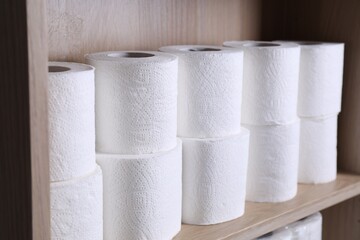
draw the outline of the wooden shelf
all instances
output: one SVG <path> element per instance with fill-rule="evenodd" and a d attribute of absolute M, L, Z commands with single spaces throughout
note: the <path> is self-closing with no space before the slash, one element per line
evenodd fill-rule
<path fill-rule="evenodd" d="M 286 202 L 273 204 L 265 203 L 257 203 L 247 202 L 245 214 L 240 218 L 221 224 L 207 226 L 183 225 L 180 233 L 174 238 L 177 240 L 208 239 L 206 240 L 219 239 L 234 239 L 243 240 L 252 239 L 302 218 L 313 213 L 324 209 L 360 194 L 360 176 L 348 174 L 339 173 L 336 181 L 327 184 L 309 185 L 299 184 L 298 195 L 293 199 Z"/>

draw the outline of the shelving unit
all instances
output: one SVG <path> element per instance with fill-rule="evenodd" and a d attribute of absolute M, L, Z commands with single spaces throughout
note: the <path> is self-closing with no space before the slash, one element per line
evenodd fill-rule
<path fill-rule="evenodd" d="M 299 184 L 298 195 L 293 199 L 283 203 L 269 204 L 271 203 L 259 203 L 247 202 L 244 216 L 243 217 L 221 224 L 206 226 L 183 225 L 181 232 L 177 235 L 176 240 L 200 240 L 205 239 L 209 240 L 222 239 L 253 239 L 269 232 L 324 209 L 360 194 L 360 176 L 348 174 L 339 173 L 336 181 L 325 184 L 311 185 Z"/>
<path fill-rule="evenodd" d="M 194 226 L 184 225 L 176 239 L 250 239 L 323 209 L 324 239 L 360 239 L 360 176 L 347 174 L 354 171 L 360 174 L 360 93 L 360 14 L 360 3 L 356 0 L 226 0 L 95 0 L 88 2 L 73 0 L 3 0 L 0 4 L 0 29 L 3 35 L 0 39 L 0 71 L 2 75 L 2 84 L 0 90 L 0 108 L 2 112 L 0 122 L 2 129 L 0 147 L 0 213 L 0 239 L 49 239 L 49 223 L 50 219 L 47 132 L 47 60 L 74 61 L 82 62 L 84 53 L 109 50 L 157 50 L 160 46 L 179 44 L 220 44 L 226 40 L 239 40 L 252 39 L 256 40 L 295 39 L 345 42 L 346 46 L 342 112 L 339 119 L 339 168 L 348 172 L 339 174 L 336 182 L 320 185 L 300 185 L 298 194 L 295 199 L 281 204 L 270 204 L 248 203 L 244 217 L 226 223 L 210 226 Z"/>

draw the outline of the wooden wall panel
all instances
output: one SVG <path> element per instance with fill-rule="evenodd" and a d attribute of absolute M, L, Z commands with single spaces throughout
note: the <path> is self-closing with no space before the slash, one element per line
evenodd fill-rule
<path fill-rule="evenodd" d="M 8 0 L 1 0 L 0 5 L 0 31 L 3 35 L 0 39 L 0 68 L 1 76 L 0 99 L 0 124 L 1 128 L 0 143 L 0 239 L 23 240 L 45 240 L 50 239 L 50 229 L 48 161 L 47 128 L 47 96 L 46 91 L 47 61 L 46 40 L 44 2 L 40 0 L 31 1 L 23 0 L 16 1 Z"/>
<path fill-rule="evenodd" d="M 359 196 L 322 211 L 323 217 L 323 240 L 340 240 L 342 239 L 347 240 L 358 240 L 360 235 L 360 196 Z"/>
<path fill-rule="evenodd" d="M 32 235 L 34 240 L 46 240 L 50 239 L 50 204 L 49 187 L 50 189 L 49 164 L 48 131 L 47 96 L 47 76 L 48 68 L 47 64 L 48 60 L 47 35 L 46 8 L 45 0 L 27 0 L 27 22 L 28 34 L 27 38 L 28 44 L 28 75 L 29 97 L 28 104 L 30 107 L 30 124 L 31 174 L 32 204 L 32 224 L 33 230 Z"/>
<path fill-rule="evenodd" d="M 160 46 L 178 44 L 222 44 L 224 40 L 247 39 L 256 39 L 260 38 L 261 10 L 261 0 L 180 0 L 94 0 L 87 4 L 79 0 L 48 0 L 49 50 L 49 56 L 51 60 L 82 61 L 84 53 L 109 50 L 157 50 Z"/>

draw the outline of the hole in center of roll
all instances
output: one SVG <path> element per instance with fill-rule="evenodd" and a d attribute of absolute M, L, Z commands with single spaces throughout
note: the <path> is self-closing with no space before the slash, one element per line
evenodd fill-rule
<path fill-rule="evenodd" d="M 276 47 L 280 46 L 280 44 L 272 43 L 246 43 L 248 44 L 244 44 L 244 46 L 249 47 Z"/>
<path fill-rule="evenodd" d="M 188 50 L 191 51 L 196 52 L 200 52 L 215 51 L 221 51 L 221 49 L 215 48 L 192 48 Z"/>
<path fill-rule="evenodd" d="M 69 69 L 71 68 L 60 66 L 49 66 L 48 68 L 48 72 L 63 72 L 71 70 Z"/>
<path fill-rule="evenodd" d="M 120 58 L 144 58 L 156 56 L 154 54 L 139 52 L 123 52 L 121 53 L 114 53 L 108 54 L 109 57 Z"/>
<path fill-rule="evenodd" d="M 296 44 L 301 45 L 321 45 L 324 43 L 318 42 L 295 42 Z"/>

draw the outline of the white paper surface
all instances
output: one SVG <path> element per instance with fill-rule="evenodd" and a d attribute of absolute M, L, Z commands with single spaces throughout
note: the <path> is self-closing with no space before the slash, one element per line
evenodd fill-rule
<path fill-rule="evenodd" d="M 298 115 L 301 117 L 317 117 L 331 115 L 339 113 L 341 110 L 341 101 L 343 77 L 344 47 L 343 43 L 306 42 L 293 42 L 299 44 L 301 48 L 299 89 L 298 102 Z"/>
<path fill-rule="evenodd" d="M 294 44 L 264 42 L 248 41 L 234 41 L 232 42 L 225 42 L 224 46 L 239 48 L 244 51 L 244 72 L 243 85 L 242 108 L 242 118 L 241 122 L 244 124 L 261 125 L 288 124 L 295 121 L 297 117 L 297 102 L 299 71 L 300 47 Z"/>
<path fill-rule="evenodd" d="M 219 223 L 231 220 L 242 216 L 244 212 L 246 185 L 246 174 L 248 158 L 249 140 L 249 131 L 242 127 L 241 133 L 236 135 L 223 138 L 211 139 L 205 139 L 183 138 L 183 203 L 182 222 L 189 224 L 206 225 Z"/>
<path fill-rule="evenodd" d="M 322 238 L 322 217 L 320 213 L 319 212 L 314 214 L 296 222 L 289 225 L 288 227 L 289 229 L 292 233 L 292 239 L 295 240 L 321 240 Z"/>
<path fill-rule="evenodd" d="M 215 46 L 191 45 L 183 45 L 181 46 L 169 46 L 160 48 L 160 51 L 172 53 L 179 57 L 178 118 L 178 136 L 182 137 L 199 138 L 223 137 L 240 133 L 241 105 L 243 69 L 243 52 L 239 50 Z"/>
<path fill-rule="evenodd" d="M 89 174 L 80 178 L 50 184 L 51 214 L 51 239 L 72 240 L 78 240 L 82 239 L 91 240 L 103 240 L 103 220 L 102 181 L 102 173 L 100 168 L 96 166 L 96 170 Z"/>
<path fill-rule="evenodd" d="M 289 229 L 285 228 L 281 228 L 277 230 L 264 235 L 255 239 L 259 240 L 293 240 L 292 236 L 292 232 Z"/>
<path fill-rule="evenodd" d="M 300 126 L 299 121 L 286 125 L 260 126 L 242 125 L 250 130 L 250 143 L 249 160 L 247 178 L 247 189 L 246 198 L 248 201 L 261 202 L 280 202 L 290 200 L 296 195 L 297 189 L 298 163 L 299 158 Z"/>
<path fill-rule="evenodd" d="M 53 70 L 62 70 L 58 67 L 68 68 L 68 71 L 53 72 L 49 72 L 48 89 L 49 89 L 48 100 L 49 130 L 50 171 L 50 181 L 62 181 L 80 177 L 89 173 L 95 168 L 95 139 L 94 86 L 94 68 L 87 65 L 77 63 L 55 62 L 50 62 L 49 67 Z"/>
<path fill-rule="evenodd" d="M 96 90 L 96 152 L 126 154 L 141 154 L 154 153 L 169 150 L 176 146 L 176 124 L 177 102 L 177 76 L 178 64 L 177 57 L 169 54 L 156 52 L 106 52 L 86 55 L 86 61 L 96 68 L 95 76 Z"/>
<path fill-rule="evenodd" d="M 332 181 L 336 179 L 337 167 L 337 114 L 323 118 L 301 118 L 300 143 L 299 171 L 298 180 L 301 183 L 324 183 Z"/>
<path fill-rule="evenodd" d="M 167 240 L 173 237 L 180 231 L 181 225 L 181 198 L 182 150 L 181 141 L 179 139 L 175 148 L 169 151 L 155 154 L 125 156 L 127 155 L 105 154 L 97 154 L 97 161 L 103 170 L 104 182 L 104 239 L 108 240 L 112 239 L 116 240 L 121 239 Z"/>

